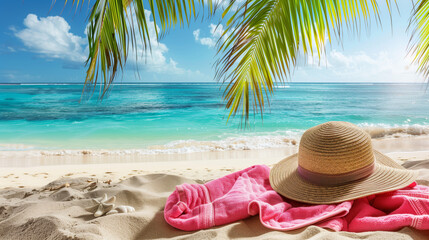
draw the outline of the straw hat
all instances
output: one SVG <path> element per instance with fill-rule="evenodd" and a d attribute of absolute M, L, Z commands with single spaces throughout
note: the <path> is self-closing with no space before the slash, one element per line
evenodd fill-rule
<path fill-rule="evenodd" d="M 270 171 L 270 183 L 273 189 L 280 194 L 290 199 L 311 204 L 325 204 L 341 202 L 359 198 L 374 194 L 396 190 L 407 186 L 415 181 L 416 173 L 405 169 L 388 157 L 373 149 L 370 135 L 349 122 L 328 122 L 309 129 L 304 133 L 300 141 L 298 153 L 288 157 L 276 164 Z"/>

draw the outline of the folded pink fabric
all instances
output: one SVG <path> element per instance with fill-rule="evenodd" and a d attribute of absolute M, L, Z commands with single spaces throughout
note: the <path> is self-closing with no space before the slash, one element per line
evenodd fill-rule
<path fill-rule="evenodd" d="M 172 226 L 179 229 L 189 231 L 204 229 L 237 221 L 258 214 L 261 222 L 267 228 L 284 231 L 296 229 L 313 224 L 337 231 L 341 230 L 358 232 L 376 230 L 397 230 L 407 225 L 422 230 L 429 229 L 429 187 L 413 184 L 406 188 L 392 192 L 369 196 L 353 201 L 348 201 L 336 204 L 320 205 L 314 205 L 297 202 L 283 197 L 275 192 L 271 187 L 269 181 L 269 167 L 262 165 L 256 165 L 204 184 L 184 184 L 177 187 L 167 200 L 164 211 L 165 220 Z"/>
<path fill-rule="evenodd" d="M 407 226 L 422 230 L 429 230 L 429 187 L 420 185 L 414 183 L 409 186 L 400 190 L 370 196 L 355 200 L 352 207 L 349 212 L 344 218 L 344 225 L 342 230 L 356 232 L 382 230 L 386 231 L 393 230 L 397 230 Z"/>

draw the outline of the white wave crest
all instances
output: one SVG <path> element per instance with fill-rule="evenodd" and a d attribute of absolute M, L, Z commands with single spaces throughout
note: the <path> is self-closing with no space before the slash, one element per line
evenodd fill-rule
<path fill-rule="evenodd" d="M 140 154 L 146 155 L 153 154 L 165 154 L 184 153 L 207 152 L 219 151 L 240 150 L 262 149 L 273 148 L 277 148 L 297 145 L 297 140 L 282 136 L 247 136 L 243 137 L 230 137 L 223 140 L 211 141 L 181 140 L 171 142 L 164 145 L 153 145 L 143 149 L 100 150 L 58 150 L 40 151 L 40 155 L 51 156 L 89 155 L 117 155 Z"/>
<path fill-rule="evenodd" d="M 220 140 L 203 141 L 190 139 L 173 141 L 163 145 L 152 145 L 145 148 L 137 149 L 84 149 L 86 150 L 67 149 L 38 148 L 38 147 L 20 144 L 0 144 L 0 151 L 34 151 L 43 156 L 63 156 L 86 155 L 120 155 L 141 154 L 145 155 L 158 154 L 192 153 L 199 152 L 214 152 L 219 151 L 242 150 L 265 149 L 286 147 L 297 146 L 304 130 L 290 130 L 282 131 L 248 134 L 245 136 L 239 136 L 223 135 L 219 136 Z M 373 139 L 386 138 L 396 138 L 425 135 L 429 135 L 429 125 L 404 125 L 396 126 L 380 124 L 369 124 L 365 123 L 357 125 L 370 134 Z"/>
<path fill-rule="evenodd" d="M 366 124 L 358 124 L 362 129 L 369 133 L 371 137 L 375 139 L 379 138 L 392 137 L 397 137 L 395 138 L 402 137 L 412 136 L 429 135 L 429 125 L 420 125 L 416 124 L 412 125 L 402 125 L 398 126 L 398 125 L 394 126 L 379 124 L 370 124 L 364 123 Z"/>

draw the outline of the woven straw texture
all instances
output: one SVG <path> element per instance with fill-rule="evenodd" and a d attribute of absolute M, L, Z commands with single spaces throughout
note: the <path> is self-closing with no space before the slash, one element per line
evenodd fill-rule
<path fill-rule="evenodd" d="M 374 194 L 396 190 L 407 186 L 413 182 L 417 176 L 416 172 L 407 170 L 388 157 L 377 151 L 372 149 L 371 140 L 367 133 L 361 130 L 351 123 L 339 122 L 329 122 L 309 129 L 305 132 L 300 142 L 299 153 L 288 157 L 278 163 L 271 169 L 270 176 L 270 181 L 272 188 L 280 194 L 290 199 L 313 204 L 325 204 L 341 202 L 359 198 Z M 323 186 L 312 184 L 301 178 L 297 171 L 298 161 L 300 166 L 314 172 L 328 174 L 340 174 L 349 172 L 366 166 L 375 162 L 375 168 L 372 174 L 367 177 L 339 186 Z"/>
<path fill-rule="evenodd" d="M 300 166 L 310 171 L 319 173 L 330 174 L 340 174 L 349 172 L 372 164 L 374 160 L 372 148 L 371 137 L 365 132 L 359 129 L 355 125 L 345 122 L 329 122 L 309 129 L 303 134 L 299 148 L 298 158 Z"/>

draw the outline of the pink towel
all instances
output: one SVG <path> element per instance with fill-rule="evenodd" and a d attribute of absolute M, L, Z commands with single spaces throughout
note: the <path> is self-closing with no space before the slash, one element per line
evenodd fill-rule
<path fill-rule="evenodd" d="M 406 188 L 392 192 L 370 196 L 353 201 L 348 201 L 336 204 L 320 205 L 305 204 L 285 198 L 275 192 L 269 184 L 269 168 L 264 165 L 256 165 L 204 184 L 184 184 L 177 187 L 167 200 L 163 216 L 170 225 L 179 229 L 189 231 L 204 229 L 237 221 L 258 214 L 261 222 L 267 228 L 278 230 L 292 230 L 314 224 L 337 231 L 341 230 L 358 232 L 376 230 L 397 230 L 407 225 L 422 230 L 429 229 L 429 187 L 413 184 Z"/>
<path fill-rule="evenodd" d="M 386 231 L 393 230 L 397 230 L 407 226 L 422 230 L 429 230 L 429 187 L 420 185 L 414 183 L 407 187 L 399 190 L 375 195 L 355 200 L 350 211 L 344 218 L 346 223 L 342 230 L 356 232 L 382 230 Z"/>

